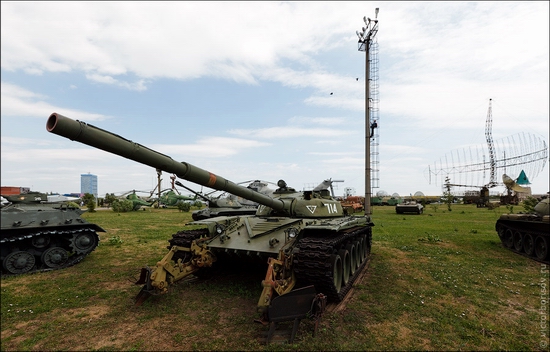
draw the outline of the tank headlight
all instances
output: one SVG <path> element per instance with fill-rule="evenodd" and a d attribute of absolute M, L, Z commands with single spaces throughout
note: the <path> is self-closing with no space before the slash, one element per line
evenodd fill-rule
<path fill-rule="evenodd" d="M 223 227 L 221 225 L 217 224 L 215 230 L 217 232 L 215 233 L 219 235 L 223 233 L 224 231 Z"/>
<path fill-rule="evenodd" d="M 287 230 L 288 239 L 289 238 L 295 238 L 297 236 L 298 232 L 296 228 L 292 228 L 292 227 Z"/>

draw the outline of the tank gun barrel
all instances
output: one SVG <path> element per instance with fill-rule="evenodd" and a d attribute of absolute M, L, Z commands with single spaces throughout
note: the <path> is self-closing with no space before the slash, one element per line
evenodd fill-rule
<path fill-rule="evenodd" d="M 81 121 L 71 119 L 57 113 L 52 113 L 48 118 L 46 126 L 47 131 L 61 136 L 123 157 L 175 175 L 180 178 L 210 188 L 230 193 L 266 206 L 278 211 L 286 211 L 285 203 L 281 200 L 272 198 L 243 186 L 238 185 L 224 178 L 185 162 L 177 162 L 170 157 L 120 136 Z"/>
<path fill-rule="evenodd" d="M 175 184 L 191 192 L 205 201 L 210 202 L 208 201 L 212 201 L 207 197 L 195 191 L 190 188 L 187 187 L 180 182 L 178 181 L 176 181 Z"/>

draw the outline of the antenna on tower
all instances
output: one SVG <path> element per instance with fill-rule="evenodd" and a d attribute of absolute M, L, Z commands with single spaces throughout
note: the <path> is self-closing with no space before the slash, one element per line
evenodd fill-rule
<path fill-rule="evenodd" d="M 362 27 L 361 32 L 356 31 L 358 38 L 358 51 L 365 51 L 365 144 L 365 215 L 371 215 L 371 209 L 370 204 L 372 192 L 371 188 L 377 187 L 378 175 L 378 169 L 372 165 L 377 166 L 378 160 L 377 141 L 372 142 L 373 146 L 373 152 L 371 152 L 371 136 L 374 132 L 370 134 L 370 126 L 374 124 L 378 118 L 378 43 L 374 40 L 378 30 L 378 23 L 377 16 L 380 8 L 375 8 L 375 21 L 365 16 L 363 18 L 366 27 Z M 376 174 L 371 180 L 371 170 Z M 371 181 L 375 181 L 374 187 L 371 185 Z M 373 155 L 374 161 L 370 160 Z"/>
<path fill-rule="evenodd" d="M 492 130 L 492 99 L 490 99 L 485 128 L 486 144 L 451 151 L 435 162 L 433 166 L 428 166 L 425 172 L 429 183 L 433 181 L 437 184 L 438 178 L 442 179 L 447 176 L 452 176 L 454 182 L 451 186 L 484 188 L 490 188 L 504 184 L 496 180 L 497 172 L 515 176 L 522 172 L 534 179 L 544 168 L 548 158 L 548 147 L 546 141 L 532 134 L 521 132 L 493 141 Z M 486 183 L 485 176 L 488 171 L 491 179 Z"/>
<path fill-rule="evenodd" d="M 490 178 L 489 183 L 484 186 L 491 188 L 496 186 L 497 184 L 495 180 L 495 168 L 496 164 L 495 159 L 495 154 L 492 135 L 492 99 L 489 99 L 489 105 L 486 122 L 485 132 L 486 140 L 488 145 L 490 164 Z"/>

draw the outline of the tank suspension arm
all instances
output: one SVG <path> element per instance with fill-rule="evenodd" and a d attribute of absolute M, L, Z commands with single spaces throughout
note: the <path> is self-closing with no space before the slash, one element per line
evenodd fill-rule
<path fill-rule="evenodd" d="M 126 139 L 120 136 L 81 121 L 71 119 L 53 112 L 49 117 L 46 126 L 47 131 L 64 137 L 126 158 L 178 176 L 178 177 L 203 186 L 230 193 L 255 202 L 279 211 L 285 211 L 285 204 L 280 199 L 275 199 L 234 183 L 224 178 L 185 162 L 177 162 L 168 156 Z"/>

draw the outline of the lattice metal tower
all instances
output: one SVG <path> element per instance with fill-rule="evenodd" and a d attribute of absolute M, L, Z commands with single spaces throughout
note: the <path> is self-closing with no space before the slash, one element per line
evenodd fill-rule
<path fill-rule="evenodd" d="M 378 21 L 377 19 L 379 8 L 375 8 L 375 19 L 373 20 L 364 16 L 363 20 L 366 26 L 362 28 L 362 32 L 356 31 L 358 38 L 358 51 L 365 51 L 365 127 L 365 212 L 366 215 L 371 215 L 371 209 L 370 205 L 372 192 L 371 181 L 371 171 L 372 167 L 371 160 L 371 133 L 371 123 L 375 120 L 371 117 L 372 107 L 372 99 L 371 76 L 372 70 L 371 66 L 372 62 L 372 48 L 374 43 L 374 39 L 378 31 Z M 376 64 L 376 76 L 378 73 L 378 69 Z M 378 92 L 377 86 L 375 91 Z M 379 81 L 376 78 L 376 83 Z"/>
<path fill-rule="evenodd" d="M 377 125 L 370 140 L 371 146 L 371 188 L 379 188 L 379 149 L 378 151 L 379 143 L 379 130 L 380 126 L 379 105 L 379 85 L 378 46 L 378 42 L 374 41 L 372 44 L 370 54 L 370 77 L 371 81 L 370 86 L 370 114 L 371 124 L 376 121 Z"/>

